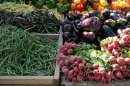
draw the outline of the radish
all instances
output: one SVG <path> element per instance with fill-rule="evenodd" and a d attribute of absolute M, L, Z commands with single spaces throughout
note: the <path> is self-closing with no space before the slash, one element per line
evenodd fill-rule
<path fill-rule="evenodd" d="M 77 78 L 76 77 L 72 77 L 72 82 L 76 82 L 77 80 Z"/>
<path fill-rule="evenodd" d="M 78 56 L 77 59 L 77 61 L 81 62 L 82 60 L 82 56 Z"/>
<path fill-rule="evenodd" d="M 127 70 L 125 71 L 123 71 L 122 74 L 124 78 L 128 76 L 129 74 Z"/>
<path fill-rule="evenodd" d="M 61 60 L 59 63 L 60 67 L 63 67 L 64 65 L 64 61 Z"/>
<path fill-rule="evenodd" d="M 114 71 L 119 71 L 120 69 L 120 68 L 119 64 L 113 64 L 112 67 Z"/>
<path fill-rule="evenodd" d="M 65 46 L 69 49 L 72 49 L 72 44 L 71 43 L 67 43 Z"/>
<path fill-rule="evenodd" d="M 87 71 L 88 70 L 88 66 L 86 66 L 88 65 L 84 66 L 84 71 Z"/>
<path fill-rule="evenodd" d="M 101 81 L 105 83 L 107 81 L 105 77 L 103 76 L 102 75 Z"/>
<path fill-rule="evenodd" d="M 121 80 L 122 78 L 123 80 L 123 76 L 121 72 L 120 71 L 116 71 L 115 74 L 115 76 L 116 78 Z"/>
<path fill-rule="evenodd" d="M 126 65 L 130 65 L 130 58 L 125 58 Z"/>
<path fill-rule="evenodd" d="M 86 65 L 86 61 L 84 60 L 81 62 L 85 65 Z"/>
<path fill-rule="evenodd" d="M 65 65 L 68 66 L 70 65 L 70 60 L 65 60 Z"/>
<path fill-rule="evenodd" d="M 67 52 L 68 50 L 68 48 L 66 46 L 64 49 L 64 52 Z"/>
<path fill-rule="evenodd" d="M 62 67 L 61 68 L 62 71 L 68 67 L 64 66 Z"/>
<path fill-rule="evenodd" d="M 89 81 L 93 81 L 94 79 L 94 78 L 93 74 L 88 74 L 87 79 Z"/>
<path fill-rule="evenodd" d="M 116 59 L 115 56 L 110 56 L 109 58 L 109 62 L 114 63 L 116 63 Z"/>
<path fill-rule="evenodd" d="M 73 65 L 75 66 L 73 67 L 79 67 L 77 66 L 81 63 L 77 61 L 75 61 Z"/>
<path fill-rule="evenodd" d="M 124 65 L 125 63 L 125 58 L 121 57 L 117 58 L 117 63 L 120 65 Z"/>
<path fill-rule="evenodd" d="M 99 64 L 96 63 L 92 65 L 93 70 L 94 69 L 98 69 L 99 65 Z"/>
<path fill-rule="evenodd" d="M 99 73 L 98 75 L 94 75 L 96 81 L 97 80 L 101 80 L 102 77 Z"/>
<path fill-rule="evenodd" d="M 75 72 L 79 72 L 81 70 L 77 67 L 73 67 L 75 68 L 73 69 Z"/>
<path fill-rule="evenodd" d="M 67 55 L 62 55 L 59 57 L 62 61 L 63 60 L 67 59 L 66 56 Z"/>
<path fill-rule="evenodd" d="M 82 82 L 83 80 L 83 76 L 78 75 L 77 77 L 77 81 Z"/>
<path fill-rule="evenodd" d="M 69 70 L 70 69 L 65 68 L 64 70 L 63 68 L 63 72 L 66 76 L 68 74 Z"/>
<path fill-rule="evenodd" d="M 127 66 L 125 65 L 121 65 L 120 67 L 121 71 L 126 71 L 127 70 Z"/>
<path fill-rule="evenodd" d="M 75 49 L 79 46 L 76 44 L 72 44 L 72 48 Z"/>
<path fill-rule="evenodd" d="M 100 74 L 103 75 L 107 72 L 106 71 L 105 68 L 98 68 Z"/>
<path fill-rule="evenodd" d="M 72 55 L 73 53 L 73 49 L 68 49 L 67 51 L 67 55 Z"/>
<path fill-rule="evenodd" d="M 68 72 L 69 76 L 73 76 L 74 75 L 74 71 L 72 70 L 71 70 Z"/>
<path fill-rule="evenodd" d="M 70 62 L 72 65 L 75 61 L 77 59 L 73 56 L 71 56 L 70 58 Z"/>
<path fill-rule="evenodd" d="M 98 75 L 99 74 L 99 70 L 98 69 L 94 69 L 93 72 L 94 75 Z"/>
<path fill-rule="evenodd" d="M 77 72 L 76 72 L 74 72 L 74 76 L 76 76 L 77 78 L 78 74 Z"/>
<path fill-rule="evenodd" d="M 84 68 L 84 64 L 80 63 L 78 66 L 79 69 L 83 69 Z"/>
<path fill-rule="evenodd" d="M 112 79 L 112 72 L 110 70 L 109 72 L 105 74 L 106 82 L 110 82 Z"/>

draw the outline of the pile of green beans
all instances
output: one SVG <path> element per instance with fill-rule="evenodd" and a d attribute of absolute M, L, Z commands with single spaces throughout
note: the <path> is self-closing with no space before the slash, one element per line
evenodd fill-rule
<path fill-rule="evenodd" d="M 57 41 L 46 38 L 41 38 L 34 35 L 32 35 L 25 31 L 21 30 L 14 26 L 8 25 L 4 26 L 0 26 L 0 76 L 7 76 L 5 75 L 12 76 L 35 76 L 42 75 L 47 76 L 54 75 L 55 65 L 56 67 L 56 62 L 55 58 L 56 54 L 58 48 Z"/>

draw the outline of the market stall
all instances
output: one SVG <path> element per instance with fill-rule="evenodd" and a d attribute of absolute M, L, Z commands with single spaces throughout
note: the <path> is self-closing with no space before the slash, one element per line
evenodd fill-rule
<path fill-rule="evenodd" d="M 0 63 L 0 86 L 96 86 L 106 85 L 112 86 L 123 85 L 130 86 L 129 78 L 130 80 L 130 0 L 0 0 Z"/>

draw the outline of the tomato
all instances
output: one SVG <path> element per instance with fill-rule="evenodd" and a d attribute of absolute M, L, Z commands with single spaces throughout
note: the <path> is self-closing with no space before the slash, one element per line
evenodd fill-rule
<path fill-rule="evenodd" d="M 87 1 L 88 0 L 80 0 L 80 4 L 85 4 Z"/>
<path fill-rule="evenodd" d="M 111 9 L 116 10 L 121 10 L 121 7 L 119 6 L 115 6 Z"/>
<path fill-rule="evenodd" d="M 80 0 L 74 0 L 75 5 L 76 4 L 80 4 Z"/>
<path fill-rule="evenodd" d="M 80 11 L 84 11 L 84 5 L 83 4 L 79 4 L 78 6 L 77 4 L 77 10 Z"/>
<path fill-rule="evenodd" d="M 71 3 L 71 8 L 70 6 L 71 10 L 76 10 L 77 4 L 73 3 Z"/>
<path fill-rule="evenodd" d="M 94 10 L 97 10 L 98 6 L 95 2 L 92 6 L 93 11 Z"/>
<path fill-rule="evenodd" d="M 95 3 L 99 3 L 100 0 L 94 0 Z"/>

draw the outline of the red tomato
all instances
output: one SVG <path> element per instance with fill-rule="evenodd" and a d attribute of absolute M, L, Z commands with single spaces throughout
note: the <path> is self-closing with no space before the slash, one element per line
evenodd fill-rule
<path fill-rule="evenodd" d="M 81 12 L 82 11 L 84 11 L 84 5 L 83 4 L 79 4 L 78 6 L 77 4 L 77 10 Z"/>
<path fill-rule="evenodd" d="M 119 6 L 115 6 L 111 9 L 116 10 L 121 10 L 121 7 Z"/>
<path fill-rule="evenodd" d="M 80 4 L 85 4 L 87 0 L 80 0 Z"/>
<path fill-rule="evenodd" d="M 76 10 L 77 4 L 73 3 L 71 3 L 71 8 L 70 6 L 71 10 L 74 10 L 72 11 Z"/>
<path fill-rule="evenodd" d="M 94 10 L 97 10 L 98 6 L 95 2 L 92 6 L 93 11 Z"/>

